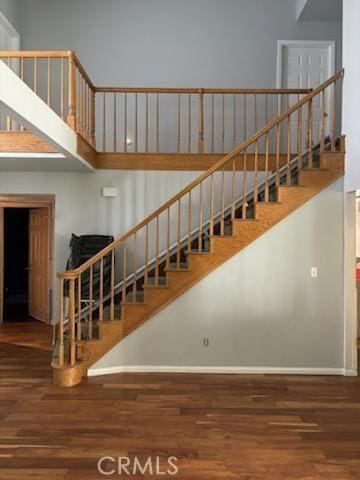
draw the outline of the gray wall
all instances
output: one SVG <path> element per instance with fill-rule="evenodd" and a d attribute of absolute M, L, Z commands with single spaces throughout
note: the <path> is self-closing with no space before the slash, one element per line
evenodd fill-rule
<path fill-rule="evenodd" d="M 19 31 L 19 10 L 20 5 L 19 4 L 19 0 L 0 0 L 0 12 L 2 12 L 15 29 Z"/>
<path fill-rule="evenodd" d="M 156 209 L 197 176 L 199 172 L 173 172 L 113 171 L 107 170 L 94 173 L 46 173 L 0 172 L 0 193 L 22 193 L 55 194 L 55 237 L 54 270 L 53 274 L 55 290 L 54 315 L 56 317 L 58 304 L 57 299 L 57 285 L 55 273 L 64 269 L 69 253 L 69 242 L 72 231 L 79 235 L 92 233 L 120 235 L 135 225 L 146 216 Z M 100 195 L 102 186 L 112 186 L 118 188 L 118 198 L 105 198 Z"/>
<path fill-rule="evenodd" d="M 229 86 L 274 86 L 276 81 L 276 56 L 277 40 L 301 39 L 312 40 L 335 40 L 337 45 L 337 64 L 341 65 L 341 22 L 296 22 L 296 0 L 84 0 L 20 0 L 21 10 L 21 29 L 24 49 L 72 49 L 77 51 L 81 60 L 96 84 L 130 85 Z"/>
<path fill-rule="evenodd" d="M 343 329 L 342 306 L 343 284 L 343 182 L 341 178 L 286 218 L 271 230 L 212 273 L 121 342 L 93 366 L 96 368 L 127 366 L 222 366 L 343 368 Z M 310 277 L 311 266 L 319 267 L 319 276 L 316 280 Z M 201 343 L 204 337 L 210 337 L 210 348 L 204 348 Z"/>

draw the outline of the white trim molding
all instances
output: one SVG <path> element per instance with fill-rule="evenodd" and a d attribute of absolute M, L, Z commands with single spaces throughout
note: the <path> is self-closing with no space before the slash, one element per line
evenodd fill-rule
<path fill-rule="evenodd" d="M 20 38 L 21 38 L 19 34 L 13 26 L 8 20 L 2 12 L 0 12 L 0 25 L 5 31 L 9 36 L 11 39 L 11 50 L 20 50 Z"/>
<path fill-rule="evenodd" d="M 124 373 L 171 373 L 216 374 L 255 374 L 292 375 L 343 376 L 357 376 L 357 371 L 353 369 L 347 370 L 340 368 L 310 367 L 255 367 L 219 366 L 161 366 L 144 365 L 140 366 L 118 366 L 99 368 L 90 368 L 87 373 L 88 377 Z"/>
<path fill-rule="evenodd" d="M 295 46 L 307 48 L 315 47 L 327 47 L 328 49 L 329 60 L 328 63 L 328 78 L 335 74 L 335 41 L 328 41 L 288 40 L 278 40 L 277 51 L 277 71 L 276 84 L 277 88 L 282 88 L 283 62 L 283 52 L 285 48 L 291 46 Z"/>

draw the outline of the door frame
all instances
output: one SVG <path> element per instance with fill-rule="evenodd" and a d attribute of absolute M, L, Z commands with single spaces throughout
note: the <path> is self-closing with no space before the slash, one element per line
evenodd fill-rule
<path fill-rule="evenodd" d="M 20 50 L 20 39 L 21 39 L 20 35 L 17 31 L 2 12 L 0 12 L 0 24 L 3 28 L 8 34 L 11 39 L 11 50 Z"/>
<path fill-rule="evenodd" d="M 307 48 L 312 47 L 317 48 L 321 48 L 328 47 L 328 79 L 335 74 L 335 41 L 297 40 L 278 40 L 277 49 L 277 71 L 276 84 L 277 88 L 282 88 L 283 62 L 283 53 L 286 47 L 295 46 Z"/>
<path fill-rule="evenodd" d="M 51 324 L 52 312 L 53 282 L 54 255 L 55 215 L 55 195 L 47 194 L 0 194 L 0 208 L 2 211 L 6 208 L 25 208 L 29 209 L 34 208 L 47 208 L 49 215 L 49 229 L 48 233 L 49 245 L 48 274 L 48 284 L 47 289 L 49 293 L 48 298 L 47 312 L 48 312 L 46 323 Z M 4 300 L 3 296 L 4 276 L 3 266 L 4 264 L 4 235 L 3 222 L 0 222 L 0 286 L 1 290 L 0 295 L 0 323 L 3 323 L 3 316 Z"/>

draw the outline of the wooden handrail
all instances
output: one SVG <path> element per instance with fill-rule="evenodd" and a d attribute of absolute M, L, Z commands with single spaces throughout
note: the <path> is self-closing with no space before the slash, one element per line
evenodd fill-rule
<path fill-rule="evenodd" d="M 129 87 L 95 86 L 82 64 L 75 52 L 71 50 L 64 51 L 50 50 L 47 51 L 43 50 L 6 50 L 0 52 L 0 57 L 7 58 L 72 58 L 79 69 L 82 75 L 94 92 L 99 93 L 169 93 L 198 94 L 200 89 L 205 94 L 296 94 L 307 94 L 313 89 L 307 88 L 223 88 L 201 87 Z"/>
<path fill-rule="evenodd" d="M 291 88 L 287 89 L 281 88 L 222 88 L 175 87 L 95 87 L 95 91 L 98 93 L 138 93 L 181 94 L 198 94 L 200 89 L 203 94 L 267 94 L 269 95 L 274 94 L 309 94 L 313 89 L 295 89 Z"/>
<path fill-rule="evenodd" d="M 54 50 L 46 51 L 42 50 L 38 51 L 34 51 L 18 50 L 20 51 L 12 50 L 7 50 L 3 51 L 0 51 L 0 57 L 9 58 L 31 58 L 35 57 L 40 58 L 66 58 L 75 52 L 69 51 L 52 51 Z"/>
<path fill-rule="evenodd" d="M 252 136 L 233 149 L 230 153 L 226 155 L 209 169 L 194 180 L 156 210 L 127 232 L 122 236 L 110 244 L 76 269 L 68 271 L 59 272 L 57 277 L 64 279 L 71 279 L 75 278 L 111 252 L 115 248 L 123 243 L 146 225 L 158 217 L 170 207 L 177 202 L 214 173 L 223 167 L 227 162 L 235 157 L 278 125 L 279 125 L 320 93 L 344 75 L 344 69 L 343 68 L 318 87 L 314 89 L 305 97 L 296 103 L 285 112 L 272 121 L 267 124 Z"/>

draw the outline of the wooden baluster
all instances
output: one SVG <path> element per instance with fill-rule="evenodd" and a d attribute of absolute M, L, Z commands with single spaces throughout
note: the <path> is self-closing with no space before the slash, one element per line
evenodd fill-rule
<path fill-rule="evenodd" d="M 148 152 L 149 150 L 149 110 L 148 93 L 146 93 L 145 96 L 145 152 Z"/>
<path fill-rule="evenodd" d="M 276 185 L 276 187 L 279 187 L 280 183 L 280 146 L 281 140 L 280 131 L 281 127 L 279 123 L 276 126 L 276 131 L 275 135 L 276 139 L 276 168 L 275 173 L 276 181 L 275 179 Z"/>
<path fill-rule="evenodd" d="M 65 104 L 64 97 L 65 99 L 64 92 L 64 58 L 62 57 L 60 61 L 60 115 L 63 120 L 64 120 L 65 116 Z"/>
<path fill-rule="evenodd" d="M 287 143 L 286 150 L 287 166 L 286 181 L 287 185 L 291 185 L 291 116 L 290 114 L 287 118 Z"/>
<path fill-rule="evenodd" d="M 135 151 L 137 154 L 138 150 L 138 94 L 136 91 L 135 96 Z"/>
<path fill-rule="evenodd" d="M 247 138 L 247 96 L 245 93 L 243 96 L 244 101 L 243 116 L 243 140 L 245 141 Z"/>
<path fill-rule="evenodd" d="M 307 132 L 308 140 L 308 168 L 312 168 L 313 166 L 313 103 L 311 98 L 308 103 L 308 134 Z"/>
<path fill-rule="evenodd" d="M 268 94 L 265 94 L 265 122 L 267 125 L 268 121 Z"/>
<path fill-rule="evenodd" d="M 34 67 L 33 84 L 33 89 L 36 94 L 38 94 L 38 59 L 36 56 L 34 59 Z"/>
<path fill-rule="evenodd" d="M 236 145 L 237 129 L 237 98 L 235 94 L 233 96 L 233 143 L 232 141 L 233 149 Z"/>
<path fill-rule="evenodd" d="M 23 82 L 24 80 L 24 59 L 25 58 L 21 57 L 20 62 L 20 77 Z M 20 125 L 20 131 L 25 131 L 25 129 L 23 125 Z"/>
<path fill-rule="evenodd" d="M 188 196 L 188 232 L 187 247 L 187 251 L 190 252 L 192 251 L 191 239 L 192 237 L 192 205 L 191 207 L 192 199 L 192 194 L 190 189 Z"/>
<path fill-rule="evenodd" d="M 200 254 L 202 251 L 202 239 L 203 225 L 202 227 L 203 221 L 203 186 L 202 182 L 200 182 L 199 189 L 199 223 L 198 242 L 198 250 Z"/>
<path fill-rule="evenodd" d="M 116 152 L 117 150 L 117 109 L 116 94 L 114 91 L 113 96 L 113 106 L 114 120 L 113 118 L 114 123 L 114 127 L 113 146 L 113 151 Z"/>
<path fill-rule="evenodd" d="M 178 97 L 178 116 L 177 121 L 178 131 L 177 148 L 177 152 L 180 153 L 181 149 L 181 95 L 179 92 Z"/>
<path fill-rule="evenodd" d="M 106 152 L 106 112 L 106 94 L 104 91 L 103 96 L 103 131 L 102 148 L 103 152 Z"/>
<path fill-rule="evenodd" d="M 103 317 L 104 303 L 103 305 L 104 299 L 104 258 L 101 258 L 100 263 L 100 276 L 99 295 L 99 321 L 101 322 L 103 321 Z"/>
<path fill-rule="evenodd" d="M 198 151 L 200 154 L 204 153 L 204 96 L 203 89 L 199 89 L 199 129 L 198 134 L 199 138 Z"/>
<path fill-rule="evenodd" d="M 81 297 L 82 293 L 81 288 L 82 290 L 82 283 L 81 274 L 80 272 L 78 279 L 78 283 L 77 285 L 78 289 L 77 310 L 78 314 L 77 323 L 77 339 L 80 343 L 82 336 L 82 331 L 81 333 L 82 328 L 81 319 Z"/>
<path fill-rule="evenodd" d="M 148 285 L 149 271 L 149 225 L 148 222 L 145 226 L 145 268 L 144 281 L 144 285 L 147 286 Z"/>
<path fill-rule="evenodd" d="M 177 226 L 177 245 L 176 262 L 177 268 L 180 268 L 180 263 L 181 257 L 180 259 L 181 253 L 181 199 L 179 199 L 178 204 L 178 209 L 177 215 L 178 219 Z"/>
<path fill-rule="evenodd" d="M 210 236 L 214 235 L 214 174 L 211 174 L 210 187 L 210 232 Z"/>
<path fill-rule="evenodd" d="M 85 138 L 85 130 L 84 111 L 84 84 L 83 79 L 79 71 L 79 91 L 80 105 L 79 103 L 80 119 L 81 133 L 84 138 Z"/>
<path fill-rule="evenodd" d="M 298 110 L 298 128 L 297 132 L 298 134 L 297 145 L 297 149 L 298 153 L 297 154 L 298 158 L 297 167 L 299 171 L 302 167 L 302 141 L 303 143 L 302 134 L 302 108 L 301 106 Z"/>
<path fill-rule="evenodd" d="M 223 235 L 224 235 L 224 228 L 225 224 L 224 220 L 225 200 L 225 169 L 223 166 L 222 170 L 221 189 L 221 213 L 220 230 L 220 234 Z"/>
<path fill-rule="evenodd" d="M 60 280 L 60 298 L 59 296 L 60 304 L 59 308 L 60 310 L 59 331 L 59 365 L 60 367 L 64 365 L 64 280 L 62 277 Z"/>
<path fill-rule="evenodd" d="M 188 97 L 188 153 L 191 153 L 191 149 L 192 131 L 191 112 L 191 94 L 189 94 Z"/>
<path fill-rule="evenodd" d="M 155 285 L 158 286 L 159 284 L 159 216 L 157 216 L 156 219 L 156 235 L 155 254 Z"/>
<path fill-rule="evenodd" d="M 127 115 L 128 109 L 128 95 L 129 94 L 125 93 L 124 102 L 124 152 L 126 153 L 128 149 L 127 138 L 127 119 L 128 113 Z"/>
<path fill-rule="evenodd" d="M 167 244 L 166 259 L 166 267 L 169 268 L 170 266 L 170 206 L 167 210 L 167 225 L 166 240 Z"/>
<path fill-rule="evenodd" d="M 47 105 L 51 107 L 51 72 L 52 74 L 51 67 L 51 58 L 48 58 L 47 67 Z"/>
<path fill-rule="evenodd" d="M 67 123 L 75 132 L 77 127 L 76 122 L 76 114 L 77 116 L 76 107 L 77 102 L 76 89 L 76 68 L 74 59 L 71 54 L 69 57 L 69 66 L 68 73 L 69 77 L 68 82 L 69 86 L 68 87 L 68 93 L 69 97 L 68 102 L 68 112 Z"/>
<path fill-rule="evenodd" d="M 88 139 L 88 133 L 87 114 L 87 85 L 85 80 L 81 77 L 82 78 L 82 82 L 83 102 L 83 122 L 84 128 L 83 126 L 84 134 L 84 138 Z"/>
<path fill-rule="evenodd" d="M 269 202 L 269 133 L 267 132 L 265 136 L 265 202 Z"/>
<path fill-rule="evenodd" d="M 258 140 L 256 140 L 254 146 L 254 193 L 254 203 L 258 202 L 258 153 L 259 149 Z"/>
<path fill-rule="evenodd" d="M 76 363 L 76 353 L 75 330 L 75 279 L 71 278 L 69 281 L 69 320 L 70 352 L 70 364 L 73 365 Z"/>
<path fill-rule="evenodd" d="M 20 78 L 23 82 L 24 78 L 24 59 L 22 56 L 20 59 Z"/>
<path fill-rule="evenodd" d="M 247 206 L 248 208 L 247 199 L 247 149 L 246 149 L 242 152 L 244 160 L 243 175 L 243 195 L 242 214 L 242 218 L 245 219 L 247 218 Z"/>
<path fill-rule="evenodd" d="M 114 248 L 111 252 L 111 289 L 110 296 L 111 294 L 110 301 L 110 321 L 113 321 L 115 316 L 115 252 Z"/>
<path fill-rule="evenodd" d="M 232 160 L 232 194 L 231 213 L 231 220 L 234 220 L 235 216 L 236 200 L 236 157 L 234 156 Z"/>
<path fill-rule="evenodd" d="M 336 82 L 334 82 L 331 87 L 332 91 L 332 101 L 331 120 L 330 118 L 331 124 L 331 130 L 330 134 L 331 138 L 330 140 L 331 144 L 331 151 L 334 152 L 336 151 Z"/>
<path fill-rule="evenodd" d="M 89 327 L 88 338 L 92 340 L 93 332 L 93 265 L 91 265 L 89 275 Z"/>
<path fill-rule="evenodd" d="M 257 111 L 257 96 L 258 95 L 254 94 L 254 133 L 256 133 L 258 129 Z"/>
<path fill-rule="evenodd" d="M 9 116 L 7 116 L 6 119 L 6 130 L 8 131 L 12 131 L 12 118 Z M 7 65 L 10 69 L 11 67 L 11 61 L 9 57 L 7 60 Z"/>
<path fill-rule="evenodd" d="M 215 105 L 214 94 L 212 94 L 211 97 L 211 153 L 215 153 Z"/>
<path fill-rule="evenodd" d="M 222 94 L 222 116 L 221 120 L 222 124 L 222 132 L 221 136 L 222 148 L 222 153 L 226 152 L 225 151 L 225 96 L 226 95 Z"/>
<path fill-rule="evenodd" d="M 160 123 L 160 110 L 159 99 L 159 95 L 157 92 L 156 97 L 156 150 L 158 154 L 160 151 L 160 131 L 159 127 Z"/>
<path fill-rule="evenodd" d="M 86 135 L 86 131 L 85 128 L 86 128 L 85 124 L 84 105 L 84 83 L 83 78 L 80 72 L 79 73 L 79 79 L 80 99 L 80 103 L 81 121 L 81 125 L 82 135 L 85 139 Z"/>
<path fill-rule="evenodd" d="M 123 304 L 126 300 L 126 287 L 127 269 L 127 246 L 125 241 L 124 245 L 123 260 L 123 279 L 122 298 L 122 299 Z"/>
<path fill-rule="evenodd" d="M 87 135 L 88 133 L 87 139 L 90 144 L 91 144 L 91 89 L 87 83 Z"/>
<path fill-rule="evenodd" d="M 137 302 L 137 271 L 138 265 L 137 246 L 137 232 L 135 232 L 134 237 L 134 249 L 133 256 L 134 272 L 133 289 L 132 287 L 133 302 Z"/>

